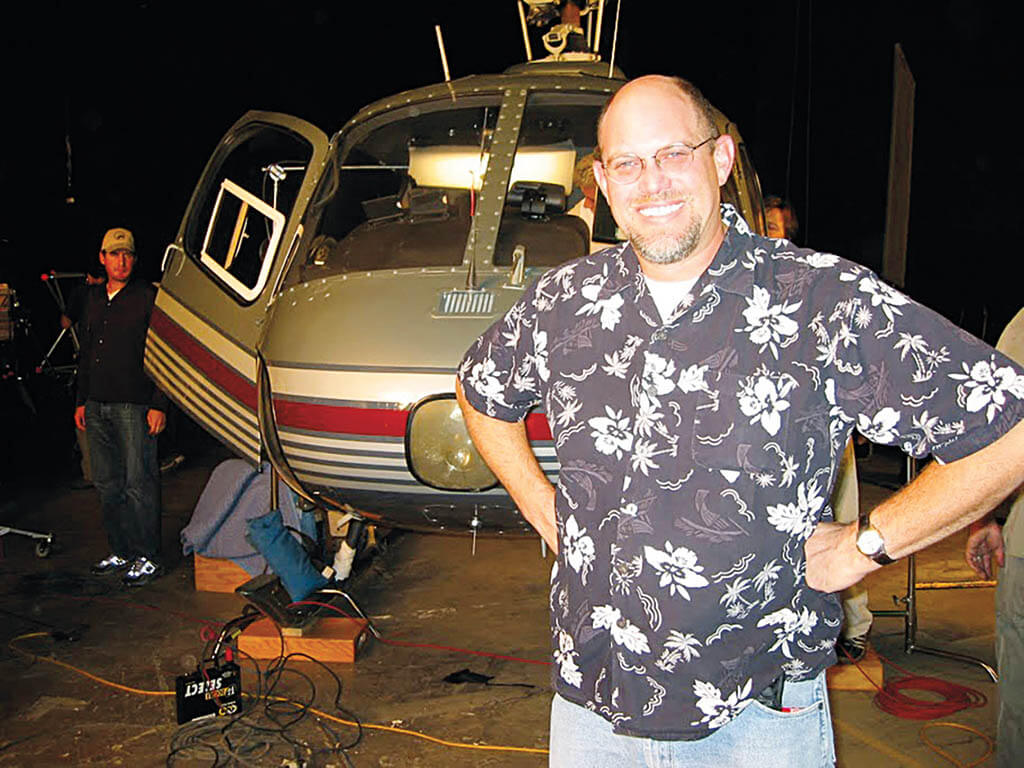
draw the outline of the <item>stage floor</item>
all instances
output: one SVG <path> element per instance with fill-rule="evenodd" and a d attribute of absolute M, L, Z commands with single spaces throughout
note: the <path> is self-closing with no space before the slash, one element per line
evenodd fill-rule
<path fill-rule="evenodd" d="M 24 639 L 18 645 L 129 688 L 158 692 L 173 690 L 175 676 L 193 671 L 204 647 L 199 620 L 224 621 L 240 613 L 243 604 L 235 595 L 195 592 L 191 558 L 181 558 L 177 536 L 222 452 L 209 445 L 164 479 L 164 537 L 168 574 L 145 589 L 126 591 L 115 580 L 90 577 L 88 565 L 106 553 L 96 492 L 69 490 L 64 479 L 36 483 L 22 491 L 13 514 L 0 523 L 55 532 L 58 540 L 49 559 L 37 559 L 29 540 L 5 536 L 0 567 L 0 648 L 0 765 L 163 765 L 176 729 L 174 697 L 142 694 L 111 688 L 51 663 L 29 662 L 8 648 L 7 641 L 24 634 L 86 627 L 77 641 L 54 642 L 49 636 Z M 551 558 L 542 559 L 538 540 L 479 540 L 473 557 L 468 538 L 403 534 L 359 576 L 353 593 L 384 634 L 401 641 L 451 646 L 528 659 L 548 659 L 547 596 Z M 537 750 L 546 747 L 550 698 L 547 666 L 370 642 L 354 664 L 330 664 L 343 684 L 342 705 L 365 723 L 395 726 L 459 744 L 503 745 Z M 840 767 L 929 766 L 944 764 L 918 737 L 923 721 L 897 719 L 876 708 L 868 691 L 833 691 L 831 697 Z M 993 661 L 993 589 L 921 593 L 919 642 Z M 462 750 L 394 732 L 370 730 L 348 754 L 356 766 L 546 766 L 546 756 L 534 752 Z M 902 621 L 877 618 L 871 640 L 878 651 L 915 674 L 936 676 L 976 688 L 988 698 L 988 704 L 947 718 L 995 737 L 997 689 L 979 668 L 923 655 L 904 655 Z M 961 558 L 964 534 L 959 534 L 918 556 L 919 580 L 970 578 Z M 889 493 L 886 478 L 899 478 L 899 459 L 878 453 L 862 461 L 862 504 L 874 504 Z M 872 608 L 893 608 L 892 596 L 905 593 L 905 565 L 896 564 L 869 577 Z M 930 738 L 967 763 L 981 754 L 985 745 L 963 731 L 930 731 Z M 317 683 L 317 707 L 330 711 L 334 683 L 325 671 L 306 663 L 298 667 Z M 465 668 L 494 677 L 494 683 L 527 683 L 535 688 L 444 683 L 443 677 Z M 243 690 L 254 690 L 254 674 L 242 661 Z M 343 738 L 352 730 L 337 725 Z M 296 677 L 293 693 L 303 689 Z"/>

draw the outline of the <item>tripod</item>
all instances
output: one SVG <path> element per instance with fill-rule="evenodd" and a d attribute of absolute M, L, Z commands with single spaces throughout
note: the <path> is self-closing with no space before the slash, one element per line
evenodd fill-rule
<path fill-rule="evenodd" d="M 76 372 L 76 361 L 81 347 L 73 323 L 66 327 L 62 327 L 58 335 L 36 368 L 37 373 L 49 372 L 53 374 L 74 376 Z M 67 304 L 61 288 L 60 279 L 87 279 L 86 273 L 78 272 L 57 272 L 52 270 L 40 276 L 63 317 L 68 317 Z M 54 363 L 54 355 L 65 337 L 69 337 L 73 350 L 72 363 Z"/>
<path fill-rule="evenodd" d="M 916 575 L 916 562 L 915 555 L 907 556 L 907 586 L 905 596 L 892 598 L 897 605 L 902 604 L 902 608 L 870 611 L 874 616 L 904 618 L 905 652 L 909 654 L 915 652 L 923 653 L 979 666 L 986 672 L 993 682 L 998 682 L 998 674 L 990 665 L 975 657 L 935 648 L 917 645 L 918 618 L 917 613 L 917 590 L 935 590 L 989 588 L 997 585 L 994 580 L 944 581 L 918 582 Z M 906 479 L 908 484 L 915 478 L 918 472 L 917 460 L 911 457 L 907 457 Z"/>

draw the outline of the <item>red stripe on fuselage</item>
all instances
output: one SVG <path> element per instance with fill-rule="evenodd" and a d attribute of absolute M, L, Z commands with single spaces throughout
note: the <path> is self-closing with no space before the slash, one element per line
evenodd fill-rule
<path fill-rule="evenodd" d="M 212 382 L 255 414 L 257 401 L 255 385 L 203 346 L 192 336 L 175 322 L 158 307 L 154 307 L 150 323 L 151 329 Z"/>
<path fill-rule="evenodd" d="M 398 409 L 367 408 L 303 402 L 274 398 L 276 422 L 281 427 L 321 432 L 375 436 L 404 437 L 410 411 Z M 252 411 L 256 411 L 256 387 L 233 368 L 209 351 L 158 307 L 154 307 L 151 319 L 151 327 L 162 339 L 214 383 Z M 551 441 L 553 437 L 545 414 L 532 413 L 526 417 L 527 438 L 532 441 Z"/>
<path fill-rule="evenodd" d="M 275 413 L 279 427 L 334 433 L 399 437 L 405 436 L 409 414 L 409 410 L 400 410 L 327 405 L 275 399 Z M 527 437 L 532 441 L 550 441 L 552 437 L 548 422 L 543 414 L 530 414 L 526 419 Z"/>

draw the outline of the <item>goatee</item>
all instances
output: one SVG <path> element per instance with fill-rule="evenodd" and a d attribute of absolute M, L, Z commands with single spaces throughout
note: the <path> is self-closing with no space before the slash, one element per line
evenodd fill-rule
<path fill-rule="evenodd" d="M 692 220 L 684 232 L 676 233 L 669 233 L 647 236 L 637 233 L 627 232 L 632 246 L 639 256 L 649 262 L 659 264 L 670 264 L 682 261 L 689 257 L 697 246 L 700 236 L 700 229 L 698 221 Z"/>

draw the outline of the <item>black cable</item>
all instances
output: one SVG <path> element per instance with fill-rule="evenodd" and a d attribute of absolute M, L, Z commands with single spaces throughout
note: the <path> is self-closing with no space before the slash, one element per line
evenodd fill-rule
<path fill-rule="evenodd" d="M 354 766 L 347 751 L 359 744 L 363 736 L 362 722 L 342 705 L 343 685 L 337 674 L 321 661 L 305 653 L 285 653 L 284 637 L 278 626 L 282 652 L 262 669 L 251 655 L 237 648 L 233 642 L 243 629 L 262 615 L 247 608 L 243 614 L 226 622 L 218 637 L 212 654 L 206 656 L 211 640 L 207 640 L 203 650 L 204 659 L 219 663 L 221 645 L 230 645 L 237 654 L 250 662 L 255 672 L 256 696 L 243 694 L 239 712 L 225 722 L 223 718 L 199 720 L 183 725 L 171 739 L 167 760 L 168 767 L 181 759 L 197 760 L 212 754 L 212 766 L 252 765 L 254 760 L 283 757 L 286 750 L 296 762 L 312 765 L 323 765 L 328 761 L 342 759 L 347 766 Z M 315 680 L 305 672 L 288 665 L 293 660 L 309 661 L 323 669 L 334 681 L 333 707 L 343 717 L 355 723 L 356 734 L 347 741 L 343 741 L 341 732 L 325 719 L 312 712 L 319 694 Z M 310 728 L 324 740 L 324 747 L 311 743 Z M 296 694 L 291 684 L 297 681 L 303 690 Z"/>

